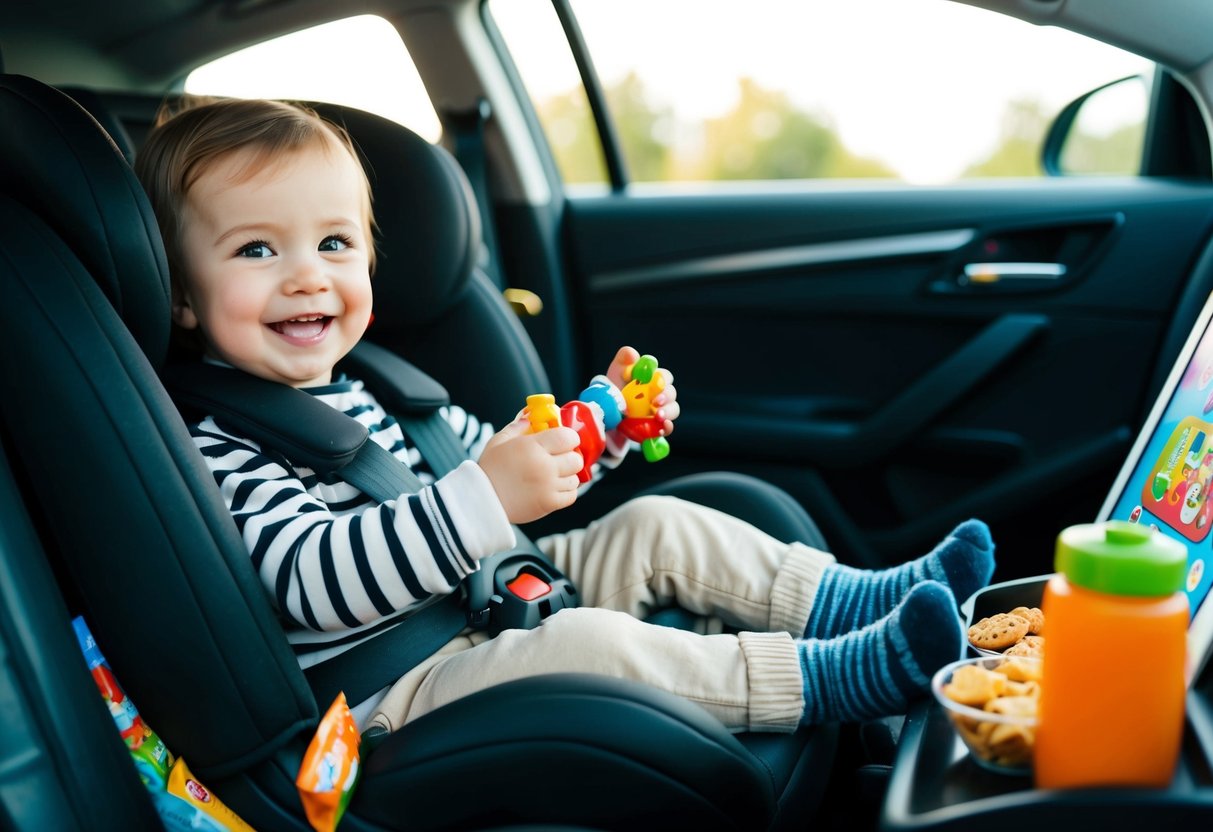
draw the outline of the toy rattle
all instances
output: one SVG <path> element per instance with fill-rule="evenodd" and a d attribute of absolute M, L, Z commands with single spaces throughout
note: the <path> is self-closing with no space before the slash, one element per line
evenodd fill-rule
<path fill-rule="evenodd" d="M 664 427 L 664 419 L 658 418 L 651 401 L 665 388 L 665 378 L 659 371 L 657 358 L 645 354 L 630 369 L 631 379 L 619 393 L 606 380 L 596 380 L 580 393 L 577 399 L 557 408 L 553 394 L 534 394 L 527 397 L 527 415 L 533 433 L 563 425 L 574 429 L 580 438 L 579 450 L 585 463 L 578 475 L 579 482 L 588 482 L 592 477 L 591 468 L 605 450 L 605 431 L 617 429 L 629 438 L 639 443 L 647 461 L 656 462 L 669 455 L 669 443 L 661 433 Z"/>
<path fill-rule="evenodd" d="M 660 373 L 657 359 L 650 355 L 643 355 L 631 368 L 631 381 L 622 389 L 627 415 L 619 422 L 618 429 L 628 438 L 640 443 L 646 460 L 656 462 L 668 456 L 670 449 L 668 441 L 662 434 L 665 420 L 657 417 L 652 401 L 665 387 L 665 377 Z"/>

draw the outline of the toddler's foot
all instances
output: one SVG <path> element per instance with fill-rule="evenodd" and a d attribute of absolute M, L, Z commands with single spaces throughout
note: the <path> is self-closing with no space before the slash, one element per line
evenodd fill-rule
<path fill-rule="evenodd" d="M 961 628 L 953 596 L 947 588 L 934 580 L 917 584 L 887 617 L 861 630 L 827 640 L 808 639 L 798 642 L 804 686 L 805 708 L 802 725 L 834 721 L 857 721 L 904 712 L 910 700 L 927 689 L 934 671 L 958 657 L 961 643 Z"/>
<path fill-rule="evenodd" d="M 805 634 L 805 638 L 830 638 L 865 626 L 880 619 L 891 611 L 914 585 L 926 580 L 934 580 L 944 583 L 959 602 L 990 581 L 994 568 L 993 545 L 987 524 L 973 518 L 960 524 L 931 552 L 913 561 L 888 569 L 876 571 L 862 570 L 840 564 L 833 564 L 825 569 L 815 596 Z"/>

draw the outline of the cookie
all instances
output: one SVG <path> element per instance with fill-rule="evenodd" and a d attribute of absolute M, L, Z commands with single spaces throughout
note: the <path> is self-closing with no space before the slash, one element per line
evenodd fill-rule
<path fill-rule="evenodd" d="M 1030 625 L 1027 619 L 1007 613 L 1000 613 L 982 619 L 968 629 L 968 640 L 978 648 L 990 650 L 1002 650 L 1014 644 L 1027 634 Z"/>
<path fill-rule="evenodd" d="M 1010 611 L 1010 615 L 1017 615 L 1025 619 L 1029 622 L 1029 628 L 1028 633 L 1034 635 L 1038 635 L 1042 632 L 1044 624 L 1044 615 L 1041 609 L 1037 608 L 1031 608 L 1020 606 Z"/>
<path fill-rule="evenodd" d="M 1042 658 L 1044 651 L 1044 637 L 1030 634 L 1024 636 L 1022 639 L 1004 651 L 1004 654 L 1010 656 L 1025 656 Z"/>

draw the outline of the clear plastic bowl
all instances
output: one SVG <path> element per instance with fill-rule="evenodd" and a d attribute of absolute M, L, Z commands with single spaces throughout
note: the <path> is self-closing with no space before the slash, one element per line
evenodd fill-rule
<path fill-rule="evenodd" d="M 991 700 L 1026 697 L 1031 700 L 1033 684 L 1038 702 L 1041 659 L 1026 657 L 1006 657 L 999 655 L 964 659 L 945 666 L 934 675 L 931 687 L 936 700 L 945 711 L 974 761 L 984 768 L 1003 774 L 1026 775 L 1031 774 L 1037 722 L 1034 706 L 1030 714 L 1022 712 L 1030 708 L 1027 701 L 1000 702 L 993 706 L 997 710 L 985 710 L 980 702 L 987 692 L 997 691 L 999 682 L 981 674 L 973 674 L 983 685 L 988 682 L 992 687 L 983 689 L 970 688 L 966 697 L 972 704 L 958 701 L 945 692 L 958 671 L 962 673 L 953 692 L 962 690 L 963 679 L 971 672 L 960 669 L 973 666 L 991 672 L 1001 667 L 1011 675 L 1003 680 L 1001 695 L 990 696 Z"/>

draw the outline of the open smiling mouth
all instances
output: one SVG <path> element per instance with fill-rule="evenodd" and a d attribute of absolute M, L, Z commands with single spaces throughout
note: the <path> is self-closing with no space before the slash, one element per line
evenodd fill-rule
<path fill-rule="evenodd" d="M 303 344 L 313 343 L 323 338 L 334 318 L 330 316 L 318 315 L 308 315 L 272 323 L 267 326 L 291 342 Z"/>

